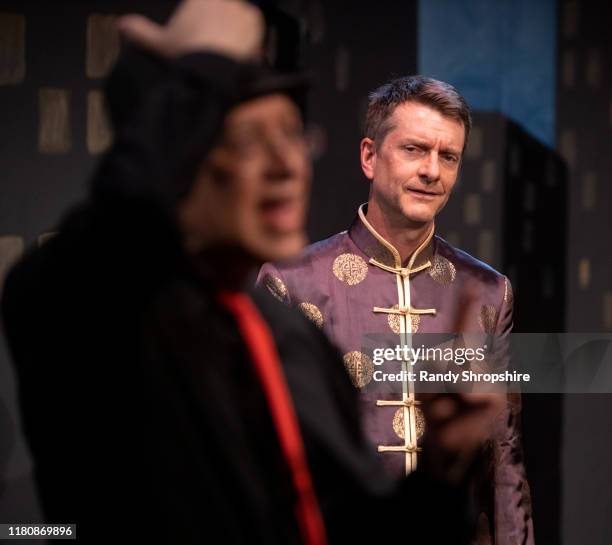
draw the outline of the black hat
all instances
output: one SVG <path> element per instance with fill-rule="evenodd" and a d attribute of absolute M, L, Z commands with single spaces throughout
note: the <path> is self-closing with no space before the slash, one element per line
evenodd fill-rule
<path fill-rule="evenodd" d="M 303 91 L 307 89 L 309 85 L 309 75 L 303 72 L 285 73 L 276 71 L 266 66 L 252 65 L 252 74 L 245 86 L 244 91 L 244 100 L 263 95 L 279 92 L 286 92 L 290 94 L 297 91 Z"/>
<path fill-rule="evenodd" d="M 305 72 L 297 72 L 289 73 L 276 71 L 269 67 L 254 64 L 250 66 L 250 73 L 244 82 L 238 102 L 242 102 L 265 95 L 277 93 L 283 93 L 290 97 L 297 105 L 300 109 L 303 115 L 305 114 L 306 102 L 306 93 L 310 84 L 310 75 Z"/>
<path fill-rule="evenodd" d="M 106 84 L 106 91 L 111 119 L 115 127 L 120 126 L 131 117 L 151 89 L 168 77 L 169 73 L 177 68 L 177 64 L 185 68 L 198 65 L 198 54 L 187 55 L 177 63 L 172 63 L 136 47 L 128 47 L 122 54 Z M 267 66 L 253 63 L 243 64 L 234 63 L 224 57 L 218 56 L 219 72 L 231 68 L 239 73 L 238 85 L 230 95 L 230 102 L 236 104 L 261 96 L 278 92 L 286 94 L 293 99 L 304 114 L 305 111 L 305 98 L 310 79 L 309 75 L 303 72 L 286 73 L 277 71 Z M 197 70 L 191 70 L 195 74 Z"/>

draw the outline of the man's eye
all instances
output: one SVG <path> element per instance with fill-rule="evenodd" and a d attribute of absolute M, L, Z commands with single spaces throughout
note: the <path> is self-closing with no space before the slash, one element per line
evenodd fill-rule
<path fill-rule="evenodd" d="M 458 160 L 458 158 L 454 155 L 450 154 L 446 154 L 443 156 L 445 160 L 452 163 L 456 163 Z"/>
<path fill-rule="evenodd" d="M 228 146 L 238 150 L 243 149 L 247 149 L 252 148 L 257 145 L 259 139 L 258 135 L 248 131 L 243 131 L 228 136 L 225 141 Z"/>
<path fill-rule="evenodd" d="M 414 152 L 418 151 L 418 149 L 417 147 L 412 145 L 407 145 L 409 146 L 404 146 L 404 149 L 409 152 Z"/>

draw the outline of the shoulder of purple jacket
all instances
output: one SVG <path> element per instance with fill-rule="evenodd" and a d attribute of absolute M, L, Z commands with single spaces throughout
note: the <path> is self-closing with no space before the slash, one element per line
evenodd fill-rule
<path fill-rule="evenodd" d="M 282 273 L 287 273 L 293 271 L 297 271 L 305 267 L 313 267 L 318 263 L 322 263 L 326 262 L 326 258 L 335 258 L 339 252 L 347 251 L 351 242 L 347 232 L 343 231 L 332 236 L 326 239 L 321 240 L 306 246 L 296 258 L 280 263 L 274 264 L 278 271 Z"/>
<path fill-rule="evenodd" d="M 490 282 L 492 281 L 501 282 L 505 280 L 505 276 L 490 265 L 478 259 L 466 252 L 449 244 L 446 240 L 436 235 L 435 237 L 436 243 L 435 253 L 440 255 L 451 261 L 458 271 L 464 270 L 476 274 L 485 281 Z"/>

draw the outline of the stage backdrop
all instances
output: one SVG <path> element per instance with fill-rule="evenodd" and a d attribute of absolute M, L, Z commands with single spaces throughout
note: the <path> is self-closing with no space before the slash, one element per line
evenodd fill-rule
<path fill-rule="evenodd" d="M 159 0 L 67 0 L 60 3 L 41 0 L 1 0 L 0 9 L 0 283 L 11 263 L 15 261 L 28 245 L 38 245 L 51 235 L 64 212 L 86 195 L 89 177 L 99 158 L 112 142 L 112 131 L 106 117 L 101 89 L 121 47 L 112 23 L 117 15 L 136 11 L 162 22 L 176 2 Z M 293 11 L 301 11 L 309 30 L 304 42 L 304 61 L 314 72 L 308 119 L 315 171 L 309 230 L 312 241 L 347 228 L 359 204 L 367 200 L 368 186 L 359 169 L 359 144 L 366 93 L 392 76 L 416 71 L 416 2 L 377 1 L 375 9 L 371 3 L 346 1 L 328 2 L 293 0 L 281 3 Z M 20 430 L 14 377 L 4 342 L 0 337 L 0 521 L 31 521 L 39 518 L 32 485 L 26 445 Z"/>

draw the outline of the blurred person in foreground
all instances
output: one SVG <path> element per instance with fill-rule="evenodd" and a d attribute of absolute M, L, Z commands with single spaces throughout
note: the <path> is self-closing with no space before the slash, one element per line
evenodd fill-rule
<path fill-rule="evenodd" d="M 360 403 L 366 435 L 377 448 L 380 459 L 390 475 L 399 477 L 418 468 L 421 446 L 430 432 L 409 379 L 390 392 L 376 386 L 375 366 L 363 348 L 365 336 L 411 335 L 416 346 L 439 338 L 439 334 L 464 334 L 480 336 L 490 351 L 486 366 L 479 370 L 477 361 L 458 368 L 479 371 L 505 370 L 508 365 L 507 346 L 513 320 L 513 292 L 507 277 L 435 235 L 435 219 L 447 202 L 456 183 L 471 126 L 469 106 L 456 89 L 444 82 L 418 75 L 396 78 L 370 93 L 360 154 L 361 168 L 370 185 L 369 201 L 360 206 L 350 229 L 307 247 L 298 259 L 263 266 L 257 280 L 280 300 L 297 306 L 339 347 L 354 386 L 360 390 Z M 512 394 L 482 447 L 482 463 L 472 476 L 472 495 L 479 514 L 477 543 L 507 545 L 534 543 L 530 493 L 523 463 L 520 423 L 520 396 Z M 394 524 L 405 525 L 400 518 Z M 416 497 L 414 507 L 422 500 Z"/>
<path fill-rule="evenodd" d="M 37 480 L 48 522 L 76 523 L 80 542 L 305 544 L 356 543 L 399 538 L 408 543 L 467 543 L 472 520 L 464 482 L 478 444 L 501 407 L 498 396 L 432 396 L 423 408 L 439 447 L 427 457 L 427 468 L 396 485 L 383 478 L 358 423 L 355 394 L 333 347 L 311 323 L 264 292 L 247 293 L 252 271 L 265 261 L 294 256 L 305 243 L 304 220 L 310 175 L 299 108 L 294 100 L 303 83 L 299 77 L 277 75 L 256 64 L 262 44 L 262 15 L 250 4 L 218 0 L 185 0 L 164 27 L 135 15 L 120 19 L 123 36 L 149 54 L 133 51 L 120 61 L 108 87 L 116 140 L 95 174 L 88 201 L 64 219 L 57 236 L 29 255 L 11 271 L 3 294 L 3 316 L 19 379 L 24 426 L 35 459 Z M 414 519 L 410 535 L 383 522 L 409 513 Z"/>

